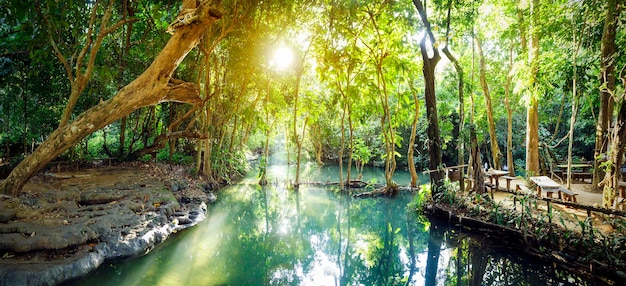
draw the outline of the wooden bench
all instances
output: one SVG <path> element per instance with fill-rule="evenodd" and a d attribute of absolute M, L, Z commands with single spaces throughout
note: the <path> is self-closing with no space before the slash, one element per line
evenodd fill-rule
<path fill-rule="evenodd" d="M 586 180 L 584 179 L 592 179 L 592 173 L 588 172 L 572 172 L 572 178 L 573 180 L 577 180 L 583 182 Z"/>
<path fill-rule="evenodd" d="M 510 185 L 512 180 L 515 180 L 516 178 L 517 177 L 507 176 L 502 176 L 502 178 L 506 179 L 507 191 L 511 191 Z"/>
<path fill-rule="evenodd" d="M 562 195 L 562 199 L 565 201 L 567 201 L 577 203 L 577 197 L 578 193 L 576 193 L 564 187 L 558 188 L 559 194 L 560 199 Z"/>
<path fill-rule="evenodd" d="M 530 195 L 534 193 L 529 189 L 529 188 L 524 185 L 522 185 L 518 184 L 517 186 L 516 184 L 516 192 L 521 194 L 524 195 Z"/>
<path fill-rule="evenodd" d="M 555 188 L 542 188 L 538 187 L 541 191 L 546 193 L 546 197 L 551 198 L 552 198 L 553 194 L 556 193 L 560 196 L 560 192 L 559 189 Z M 537 194 L 540 198 L 541 193 L 540 195 L 539 190 Z"/>

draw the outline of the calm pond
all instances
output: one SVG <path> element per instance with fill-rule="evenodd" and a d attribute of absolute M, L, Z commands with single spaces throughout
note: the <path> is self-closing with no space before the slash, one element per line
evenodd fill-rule
<path fill-rule="evenodd" d="M 416 214 L 409 206 L 414 195 L 406 191 L 394 198 L 375 198 L 355 199 L 332 188 L 302 184 L 298 192 L 284 189 L 287 173 L 296 169 L 285 165 L 274 165 L 269 168 L 272 185 L 262 188 L 256 184 L 257 178 L 251 176 L 219 192 L 217 204 L 209 206 L 207 219 L 199 225 L 176 234 L 145 256 L 116 263 L 107 263 L 80 281 L 72 281 L 72 285 L 345 285 L 467 285 L 471 283 L 486 285 L 593 285 L 554 266 L 526 260 L 502 247 L 483 245 L 481 237 L 470 236 L 442 225 L 437 225 Z M 303 166 L 302 181 L 338 181 L 339 173 L 337 166 L 319 167 L 313 164 Z M 364 180 L 384 181 L 382 170 L 371 168 L 364 171 Z M 410 179 L 407 172 L 397 171 L 394 179 L 401 185 L 407 185 Z"/>

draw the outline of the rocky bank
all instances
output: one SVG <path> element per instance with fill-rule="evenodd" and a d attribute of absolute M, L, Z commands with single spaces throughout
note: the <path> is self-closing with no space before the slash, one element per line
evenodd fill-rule
<path fill-rule="evenodd" d="M 146 163 L 129 164 L 67 172 L 53 171 L 44 172 L 30 180 L 21 194 L 15 197 L 3 196 L 0 200 L 0 285 L 54 285 L 80 277 L 97 268 L 105 261 L 143 255 L 147 253 L 157 244 L 163 241 L 171 234 L 194 225 L 205 218 L 207 204 L 216 201 L 213 191 L 216 186 L 199 181 L 188 175 L 184 167 Z"/>

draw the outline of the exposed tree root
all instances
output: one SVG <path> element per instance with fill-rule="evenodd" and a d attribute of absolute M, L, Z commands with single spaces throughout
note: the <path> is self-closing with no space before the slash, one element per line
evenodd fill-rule
<path fill-rule="evenodd" d="M 390 186 L 388 185 L 381 188 L 368 192 L 367 192 L 355 194 L 352 196 L 356 198 L 366 197 L 387 196 L 395 196 L 398 192 L 399 189 L 397 185 L 392 185 Z"/>
<path fill-rule="evenodd" d="M 372 184 L 359 180 L 352 180 L 347 183 L 344 186 L 357 189 L 364 188 L 368 186 L 373 186 Z M 338 186 L 342 184 L 339 182 L 302 182 L 299 184 L 303 185 L 303 184 L 319 186 Z"/>

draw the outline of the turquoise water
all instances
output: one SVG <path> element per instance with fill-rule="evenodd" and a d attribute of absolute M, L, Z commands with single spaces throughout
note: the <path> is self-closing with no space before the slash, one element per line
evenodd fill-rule
<path fill-rule="evenodd" d="M 272 185 L 260 188 L 253 176 L 220 191 L 218 203 L 209 207 L 206 221 L 194 227 L 176 234 L 145 256 L 117 263 L 108 263 L 80 281 L 73 281 L 74 285 L 403 285 L 458 285 L 467 285 L 473 278 L 485 285 L 530 285 L 587 284 L 583 280 L 552 266 L 518 258 L 497 247 L 483 245 L 481 237 L 471 237 L 459 231 L 435 224 L 418 215 L 408 207 L 414 196 L 411 192 L 403 192 L 395 198 L 374 198 L 356 199 L 333 188 L 303 184 L 298 191 L 285 190 L 286 177 L 296 168 L 283 165 L 274 165 L 269 168 Z M 319 167 L 310 163 L 303 168 L 302 181 L 338 181 L 338 171 L 336 166 Z M 364 180 L 383 182 L 382 170 L 369 168 L 364 173 Z M 395 178 L 400 185 L 408 185 L 409 177 L 406 172 L 398 171 Z"/>

